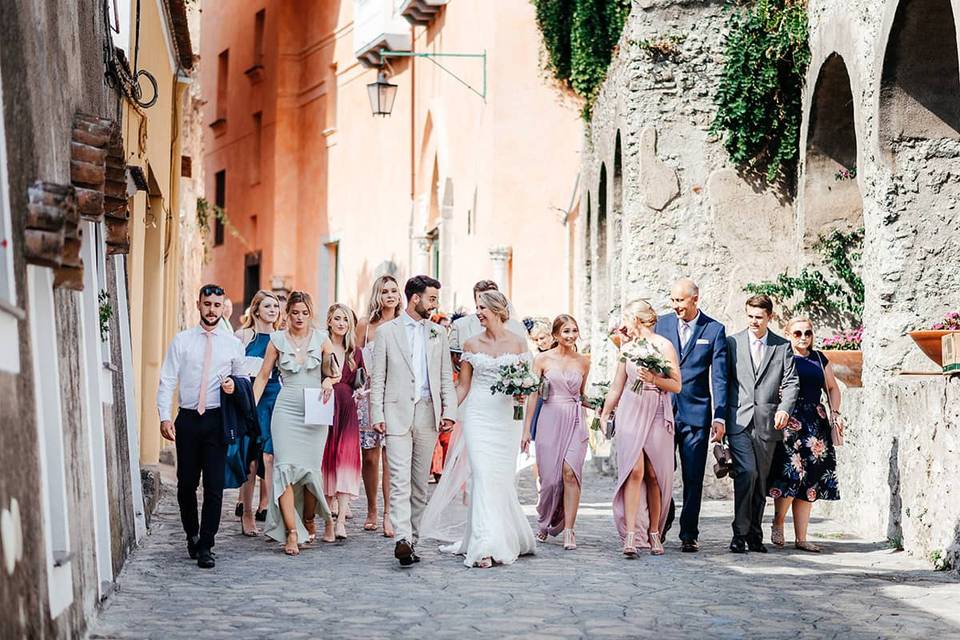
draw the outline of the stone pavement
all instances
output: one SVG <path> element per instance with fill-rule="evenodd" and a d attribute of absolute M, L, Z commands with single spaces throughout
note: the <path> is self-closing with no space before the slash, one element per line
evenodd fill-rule
<path fill-rule="evenodd" d="M 702 553 L 682 555 L 673 529 L 665 556 L 625 560 L 620 554 L 609 506 L 613 480 L 589 469 L 584 473 L 585 492 L 577 527 L 579 550 L 566 553 L 555 539 L 540 545 L 537 555 L 520 559 L 516 564 L 484 570 L 464 568 L 461 558 L 438 554 L 434 545 L 421 544 L 422 563 L 404 571 L 392 557 L 392 541 L 361 529 L 365 507 L 355 500 L 348 541 L 305 549 L 298 558 L 285 557 L 276 543 L 240 536 L 239 523 L 232 513 L 236 491 L 227 492 L 215 570 L 201 570 L 187 558 L 173 494 L 168 484 L 148 538 L 127 562 L 115 591 L 92 626 L 90 638 L 458 638 L 755 638 L 786 637 L 809 638 L 960 637 L 960 582 L 955 574 L 931 572 L 925 564 L 885 545 L 845 535 L 836 522 L 815 520 L 812 534 L 823 542 L 824 554 L 810 555 L 788 548 L 766 554 L 733 555 L 727 551 L 731 502 L 715 501 L 705 503 Z M 520 478 L 522 500 L 529 515 L 534 513 L 535 494 L 528 470 Z"/>

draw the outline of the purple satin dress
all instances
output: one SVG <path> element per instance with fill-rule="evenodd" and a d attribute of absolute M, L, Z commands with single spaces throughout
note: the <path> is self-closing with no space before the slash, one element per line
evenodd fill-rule
<path fill-rule="evenodd" d="M 581 372 L 571 369 L 552 369 L 543 373 L 549 382 L 549 397 L 543 402 L 538 419 L 536 447 L 536 459 L 540 477 L 541 487 L 537 509 L 539 530 L 546 531 L 551 535 L 557 535 L 564 529 L 564 504 L 563 464 L 569 465 L 580 484 L 588 443 L 588 433 L 584 424 L 580 393 L 582 378 Z"/>
<path fill-rule="evenodd" d="M 640 393 L 634 393 L 631 388 L 638 377 L 636 364 L 627 361 L 627 379 L 623 393 L 616 411 L 616 431 L 614 436 L 618 468 L 618 480 L 613 502 L 614 519 L 621 539 L 626 536 L 627 528 L 625 519 L 623 490 L 630 474 L 640 457 L 645 454 L 652 465 L 659 485 L 661 498 L 661 513 L 656 515 L 656 530 L 662 533 L 672 494 L 674 475 L 674 420 L 672 408 L 671 394 L 650 386 L 642 387 Z M 646 484 L 644 480 L 635 526 L 635 543 L 638 548 L 649 548 L 649 534 L 651 518 L 647 503 Z"/>

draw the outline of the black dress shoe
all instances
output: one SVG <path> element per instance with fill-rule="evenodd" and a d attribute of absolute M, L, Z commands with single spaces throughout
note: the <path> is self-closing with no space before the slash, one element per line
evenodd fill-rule
<path fill-rule="evenodd" d="M 399 561 L 401 566 L 411 566 L 415 561 L 415 555 L 413 545 L 405 539 L 401 539 L 396 543 L 395 550 L 395 556 Z"/>
<path fill-rule="evenodd" d="M 199 547 L 199 536 L 194 536 L 192 537 L 188 537 L 187 542 L 187 548 L 188 554 L 190 559 L 197 559 Z"/>
<path fill-rule="evenodd" d="M 201 568 L 211 568 L 215 567 L 215 560 L 214 555 L 210 549 L 200 549 L 198 552 L 197 565 Z"/>
<path fill-rule="evenodd" d="M 681 551 L 689 553 L 696 552 L 700 551 L 700 547 L 697 540 L 682 540 Z"/>
<path fill-rule="evenodd" d="M 759 540 L 753 539 L 747 541 L 747 545 L 748 549 L 752 552 L 767 553 L 768 551 L 764 544 Z"/>
<path fill-rule="evenodd" d="M 267 510 L 258 510 L 255 514 L 255 521 L 260 522 L 265 522 L 267 513 Z"/>
<path fill-rule="evenodd" d="M 742 554 L 747 552 L 747 546 L 746 542 L 743 538 L 738 536 L 734 536 L 730 544 L 730 551 L 734 553 Z"/>

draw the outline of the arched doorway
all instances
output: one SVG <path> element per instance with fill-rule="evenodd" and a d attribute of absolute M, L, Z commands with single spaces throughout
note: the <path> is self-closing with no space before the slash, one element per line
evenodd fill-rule
<path fill-rule="evenodd" d="M 597 202 L 596 223 L 594 229 L 595 257 L 593 287 L 594 293 L 594 325 L 601 337 L 605 331 L 610 307 L 610 295 L 608 253 L 607 188 L 607 172 L 605 163 L 601 163 L 597 192 Z"/>
<path fill-rule="evenodd" d="M 622 248 L 623 218 L 623 169 L 621 135 L 620 130 L 616 132 L 612 184 L 612 203 L 608 241 L 607 254 L 609 261 L 609 278 L 610 300 L 611 306 L 608 317 L 618 313 L 622 302 L 623 264 Z"/>

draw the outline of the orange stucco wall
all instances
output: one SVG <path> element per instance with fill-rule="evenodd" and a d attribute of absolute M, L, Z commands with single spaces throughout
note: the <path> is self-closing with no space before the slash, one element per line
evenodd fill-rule
<path fill-rule="evenodd" d="M 217 55 L 229 47 L 230 55 L 226 124 L 219 133 L 207 126 L 204 157 L 208 199 L 213 202 L 215 172 L 227 168 L 227 213 L 246 243 L 228 233 L 224 245 L 212 249 L 204 277 L 222 283 L 237 303 L 242 298 L 244 253 L 262 250 L 261 286 L 270 287 L 271 275 L 316 294 L 320 308 L 334 300 L 330 243 L 337 243 L 336 296 L 362 313 L 370 283 L 390 261 L 404 279 L 424 261 L 418 240 L 439 225 L 444 308 L 472 307 L 471 288 L 476 279 L 495 277 L 490 249 L 507 246 L 513 251 L 506 286 L 521 314 L 551 315 L 574 308 L 569 278 L 571 224 L 564 224 L 560 211 L 569 207 L 578 173 L 581 129 L 578 105 L 548 84 L 540 64 L 540 45 L 532 7 L 527 0 L 452 0 L 429 27 L 412 30 L 417 52 L 487 52 L 488 92 L 485 102 L 427 59 L 390 59 L 391 82 L 400 85 L 391 117 L 373 118 L 365 86 L 376 79 L 376 70 L 362 67 L 354 55 L 353 2 L 261 1 L 231 0 L 204 6 L 201 79 L 209 124 L 216 120 Z M 261 9 L 267 10 L 262 81 L 253 84 L 243 72 L 253 64 L 254 16 Z M 478 89 L 482 86 L 482 66 L 479 60 L 446 58 L 437 60 Z M 254 162 L 253 112 L 263 111 L 259 183 L 251 184 Z"/>

